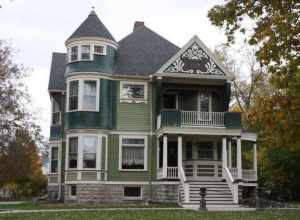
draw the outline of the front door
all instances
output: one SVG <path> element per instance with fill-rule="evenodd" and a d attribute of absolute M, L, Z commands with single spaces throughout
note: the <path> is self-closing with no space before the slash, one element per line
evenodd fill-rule
<path fill-rule="evenodd" d="M 175 141 L 168 141 L 168 167 L 177 167 L 178 163 L 177 165 L 177 142 Z"/>

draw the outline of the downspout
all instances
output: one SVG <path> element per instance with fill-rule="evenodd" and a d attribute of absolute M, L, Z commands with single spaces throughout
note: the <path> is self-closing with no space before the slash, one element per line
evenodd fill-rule
<path fill-rule="evenodd" d="M 64 129 L 64 111 L 65 107 L 64 96 L 64 92 L 62 92 L 61 97 L 61 127 L 60 136 L 61 140 L 60 153 L 60 167 L 59 184 L 58 199 L 56 200 L 61 201 L 62 199 L 62 180 L 64 172 L 62 172 L 62 165 L 63 147 Z"/>
<path fill-rule="evenodd" d="M 153 192 L 152 185 L 153 167 L 153 158 L 152 160 L 153 152 L 153 118 L 153 100 L 154 96 L 153 91 L 153 80 L 152 75 L 149 76 L 150 80 L 151 89 L 150 94 L 151 94 L 150 111 L 150 137 L 151 143 L 150 157 L 150 169 L 149 184 L 149 188 L 150 198 L 148 202 L 152 202 Z"/>

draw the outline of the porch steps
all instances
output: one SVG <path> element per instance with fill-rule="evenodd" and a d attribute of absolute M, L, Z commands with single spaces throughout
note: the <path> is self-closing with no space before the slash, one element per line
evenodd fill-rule
<path fill-rule="evenodd" d="M 226 182 L 224 182 L 220 177 L 219 179 L 209 180 L 204 179 L 202 180 L 192 181 L 188 181 L 190 187 L 189 194 L 189 202 L 186 202 L 182 200 L 182 206 L 186 208 L 191 208 L 195 209 L 200 207 L 199 206 L 201 198 L 200 193 L 200 188 L 205 186 L 206 190 L 206 197 L 205 197 L 208 210 L 231 210 L 236 209 L 241 207 L 237 204 L 234 204 L 232 194 Z M 183 190 L 182 186 L 179 190 Z"/>

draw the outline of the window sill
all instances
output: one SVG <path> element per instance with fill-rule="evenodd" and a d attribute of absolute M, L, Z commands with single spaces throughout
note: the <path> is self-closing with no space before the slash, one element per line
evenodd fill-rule
<path fill-rule="evenodd" d="M 119 169 L 120 172 L 132 172 L 130 171 L 135 172 L 148 172 L 148 169 Z"/>
<path fill-rule="evenodd" d="M 120 103 L 125 103 L 138 104 L 143 103 L 147 104 L 148 102 L 148 100 L 142 99 L 120 99 Z"/>
<path fill-rule="evenodd" d="M 126 201 L 136 201 L 144 199 L 141 197 L 125 197 L 124 195 L 123 200 Z"/>

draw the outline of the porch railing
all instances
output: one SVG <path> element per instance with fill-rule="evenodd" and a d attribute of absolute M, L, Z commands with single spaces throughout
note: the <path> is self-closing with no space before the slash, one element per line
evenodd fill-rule
<path fill-rule="evenodd" d="M 247 169 L 243 169 L 242 172 L 242 179 L 248 181 L 257 181 L 257 172 L 255 170 Z M 229 168 L 229 170 L 231 174 L 234 179 L 238 179 L 237 170 L 237 168 Z"/>
<path fill-rule="evenodd" d="M 206 176 L 215 177 L 220 177 L 222 174 L 222 162 L 220 161 L 207 161 L 204 160 L 200 161 L 184 161 L 183 164 L 184 169 L 186 177 L 189 178 L 197 178 L 203 176 L 208 177 Z"/>
<path fill-rule="evenodd" d="M 203 126 L 223 127 L 224 127 L 224 112 L 207 112 L 189 111 L 181 111 L 181 125 L 184 126 L 196 126 L 194 127 Z"/>
<path fill-rule="evenodd" d="M 224 176 L 229 187 L 231 191 L 233 198 L 234 203 L 237 204 L 238 202 L 238 184 L 234 182 L 234 177 L 233 177 L 231 172 L 226 166 L 223 170 L 224 174 Z"/>
<path fill-rule="evenodd" d="M 167 179 L 178 179 L 178 167 L 167 167 Z"/>

